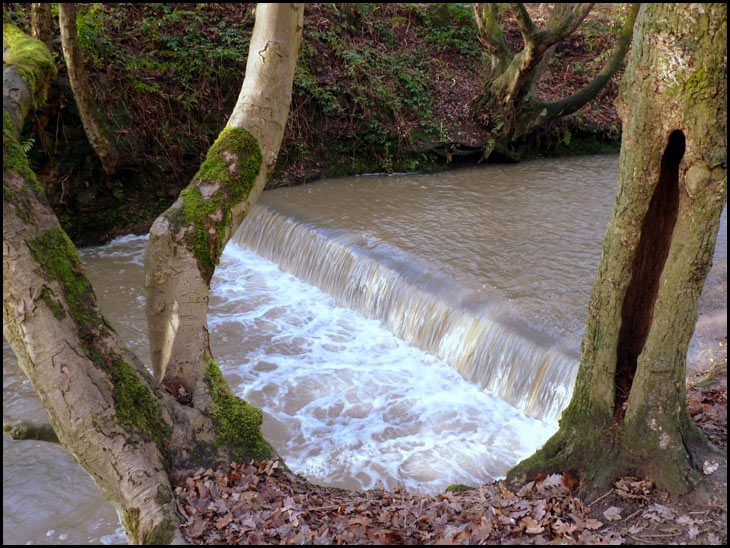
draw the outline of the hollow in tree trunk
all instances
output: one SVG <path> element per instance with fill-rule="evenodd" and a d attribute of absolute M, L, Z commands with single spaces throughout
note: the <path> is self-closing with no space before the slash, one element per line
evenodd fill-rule
<path fill-rule="evenodd" d="M 612 217 L 606 233 L 584 333 L 580 366 L 572 400 L 560 419 L 560 429 L 537 453 L 511 470 L 507 479 L 517 484 L 539 473 L 572 471 L 583 477 L 585 491 L 604 486 L 621 474 L 630 473 L 649 478 L 671 492 L 686 493 L 698 483 L 700 463 L 712 448 L 690 419 L 685 402 L 685 365 L 689 341 L 695 326 L 699 298 L 712 261 L 721 212 L 726 202 L 726 4 L 642 4 L 636 23 L 633 49 L 621 87 L 619 108 L 623 126 L 618 189 Z"/>

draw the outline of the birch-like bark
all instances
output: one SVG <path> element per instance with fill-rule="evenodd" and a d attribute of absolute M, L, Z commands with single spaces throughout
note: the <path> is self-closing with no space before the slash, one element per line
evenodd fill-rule
<path fill-rule="evenodd" d="M 209 398 L 203 371 L 212 357 L 209 345 L 207 318 L 210 280 L 223 248 L 262 191 L 278 154 L 290 105 L 294 74 L 303 24 L 303 4 L 276 4 L 258 4 L 245 77 L 238 101 L 223 133 L 227 140 L 219 140 L 198 174 L 172 207 L 160 216 L 152 226 L 145 258 L 146 309 L 153 366 L 156 378 L 169 386 L 183 385 L 198 406 L 207 407 Z M 212 167 L 216 161 L 226 165 L 223 176 Z"/>
<path fill-rule="evenodd" d="M 216 462 L 271 456 L 274 452 L 260 434 L 261 412 L 233 396 L 208 353 L 198 353 L 194 402 L 171 397 L 123 343 L 101 315 L 92 289 L 73 245 L 58 224 L 17 140 L 25 116 L 40 100 L 55 71 L 49 52 L 41 43 L 4 24 L 4 50 L 3 229 L 3 332 L 40 398 L 59 441 L 89 474 L 117 510 L 130 542 L 156 544 L 183 542 L 172 498 L 171 484 L 194 466 L 209 466 Z M 224 244 L 260 190 L 275 160 L 286 119 L 302 23 L 302 5 L 259 5 L 246 80 L 233 121 L 221 134 L 196 178 L 167 216 L 156 223 L 147 260 L 158 260 L 155 244 L 179 256 L 166 256 L 164 265 L 148 270 L 155 282 L 176 271 L 183 276 L 172 281 L 174 311 L 189 312 L 187 297 L 196 296 L 207 306 L 208 282 Z M 207 347 L 206 306 L 192 324 L 185 318 L 180 324 L 182 331 Z M 185 234 L 199 235 L 202 226 L 204 239 L 186 239 Z M 161 228 L 168 224 L 177 227 L 166 236 Z M 201 251 L 211 251 L 208 262 L 200 260 Z M 193 279 L 192 292 L 185 289 L 188 276 Z M 195 293 L 201 282 L 205 291 Z"/>
<path fill-rule="evenodd" d="M 61 228 L 28 164 L 12 120 L 22 120 L 41 90 L 56 73 L 45 68 L 52 65 L 50 54 L 43 44 L 29 37 L 21 38 L 6 23 L 3 40 L 10 45 L 10 63 L 4 67 L 4 96 L 15 100 L 4 101 L 3 166 L 3 333 L 17 357 L 20 366 L 38 394 L 59 441 L 91 476 L 122 518 L 130 542 L 182 540 L 171 500 L 172 492 L 160 446 L 149 434 L 144 421 L 155 421 L 160 429 L 173 436 L 170 399 L 158 388 L 154 396 L 151 379 L 140 362 L 127 350 L 99 313 L 93 292 L 74 248 Z M 134 405 L 147 401 L 155 407 L 137 415 L 121 399 L 129 401 L 130 391 L 140 398 Z M 12 82 L 24 81 L 29 91 L 20 93 Z M 12 47 L 18 47 L 19 58 L 13 57 Z M 187 435 L 183 429 L 174 435 Z"/>

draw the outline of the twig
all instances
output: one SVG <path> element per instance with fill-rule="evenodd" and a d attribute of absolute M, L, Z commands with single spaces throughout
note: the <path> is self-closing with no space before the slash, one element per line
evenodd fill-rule
<path fill-rule="evenodd" d="M 681 530 L 680 532 L 674 533 L 657 534 L 651 535 L 643 535 L 640 537 L 633 537 L 636 538 L 643 539 L 656 538 L 673 537 L 682 535 L 683 533 Z"/>
<path fill-rule="evenodd" d="M 614 492 L 614 490 L 612 487 L 607 493 L 590 503 L 587 507 L 589 508 L 594 504 L 605 498 Z"/>
<path fill-rule="evenodd" d="M 642 507 L 622 520 L 623 522 L 628 521 L 628 520 L 642 512 L 645 509 Z"/>

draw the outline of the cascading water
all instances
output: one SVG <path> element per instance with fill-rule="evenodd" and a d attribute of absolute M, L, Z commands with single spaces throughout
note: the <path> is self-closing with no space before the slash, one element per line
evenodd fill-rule
<path fill-rule="evenodd" d="M 616 156 L 599 156 L 588 159 L 566 159 L 558 166 L 545 160 L 514 166 L 409 177 L 367 176 L 358 179 L 324 181 L 304 187 L 281 189 L 265 193 L 236 234 L 235 241 L 334 297 L 337 303 L 377 320 L 398 337 L 444 360 L 466 378 L 536 418 L 554 423 L 569 400 L 579 360 L 578 343 L 586 306 L 615 187 Z M 541 163 L 554 169 L 539 169 Z M 489 177 L 471 176 L 480 172 Z"/>
<path fill-rule="evenodd" d="M 400 481 L 413 490 L 438 492 L 451 483 L 477 484 L 502 476 L 508 468 L 537 449 L 557 429 L 553 421 L 570 390 L 587 304 L 615 189 L 617 156 L 595 156 L 479 168 L 431 175 L 355 178 L 263 193 L 263 206 L 246 222 L 262 221 L 260 238 L 276 249 L 284 270 L 288 261 L 303 265 L 301 276 L 328 290 L 336 299 L 280 269 L 280 265 L 230 242 L 212 281 L 209 323 L 212 349 L 233 391 L 264 410 L 263 431 L 292 469 L 318 483 L 365 489 L 382 482 L 390 488 Z M 83 544 L 124 542 L 115 514 L 92 481 L 59 446 L 34 441 L 15 442 L 3 439 L 3 540 L 9 543 Z M 142 258 L 146 239 L 128 236 L 102 247 L 79 250 L 105 316 L 135 353 L 149 361 L 144 310 Z M 4 342 L 3 363 L 3 412 L 14 418 L 45 419 L 40 403 Z M 549 421 L 536 420 L 459 376 L 458 370 L 530 412 Z M 724 212 L 715 258 L 727 265 L 727 216 Z M 405 343 L 388 330 L 405 337 L 409 332 L 427 352 Z M 377 319 L 367 319 L 352 306 Z"/>
<path fill-rule="evenodd" d="M 554 423 L 569 400 L 577 366 L 577 353 L 560 347 L 555 339 L 520 322 L 507 303 L 460 288 L 448 278 L 419 270 L 400 249 L 380 241 L 374 246 L 363 236 L 342 231 L 323 230 L 285 215 L 268 205 L 256 205 L 235 238 L 237 243 L 280 265 L 286 271 L 332 295 L 340 306 L 350 307 L 380 322 L 398 337 L 438 357 L 451 365 L 466 379 L 476 383 L 532 416 Z"/>

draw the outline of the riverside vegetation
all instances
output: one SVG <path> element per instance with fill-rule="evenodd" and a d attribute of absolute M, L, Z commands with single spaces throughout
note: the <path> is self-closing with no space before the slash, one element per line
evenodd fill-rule
<path fill-rule="evenodd" d="M 85 135 L 68 80 L 57 26 L 50 45 L 60 74 L 49 91 L 46 107 L 26 121 L 25 133 L 29 159 L 64 229 L 76 244 L 89 245 L 127 232 L 144 233 L 157 215 L 170 205 L 196 172 L 235 104 L 244 70 L 254 18 L 252 4 L 79 4 L 77 19 L 79 41 L 93 93 L 124 158 L 116 175 L 106 176 Z M 422 4 L 361 4 L 355 12 L 337 4 L 308 4 L 305 9 L 305 22 L 290 114 L 277 164 L 267 187 L 300 183 L 321 177 L 378 172 L 409 172 L 438 170 L 480 161 L 491 136 L 488 112 L 474 110 L 489 66 L 485 48 L 479 43 L 473 10 L 465 4 L 447 4 L 437 11 Z M 557 100 L 581 88 L 597 73 L 616 40 L 616 32 L 629 10 L 622 4 L 597 5 L 577 32 L 560 44 L 536 93 L 541 100 Z M 520 157 L 618 151 L 620 130 L 614 105 L 619 72 L 597 98 L 577 113 L 538 129 L 517 143 Z M 4 4 L 5 13 L 24 30 L 30 29 L 30 4 Z M 517 22 L 508 15 L 505 20 L 505 39 L 514 51 L 523 46 Z M 544 23 L 550 10 L 540 7 L 533 16 L 536 23 Z M 494 153 L 492 161 L 505 159 Z"/>

